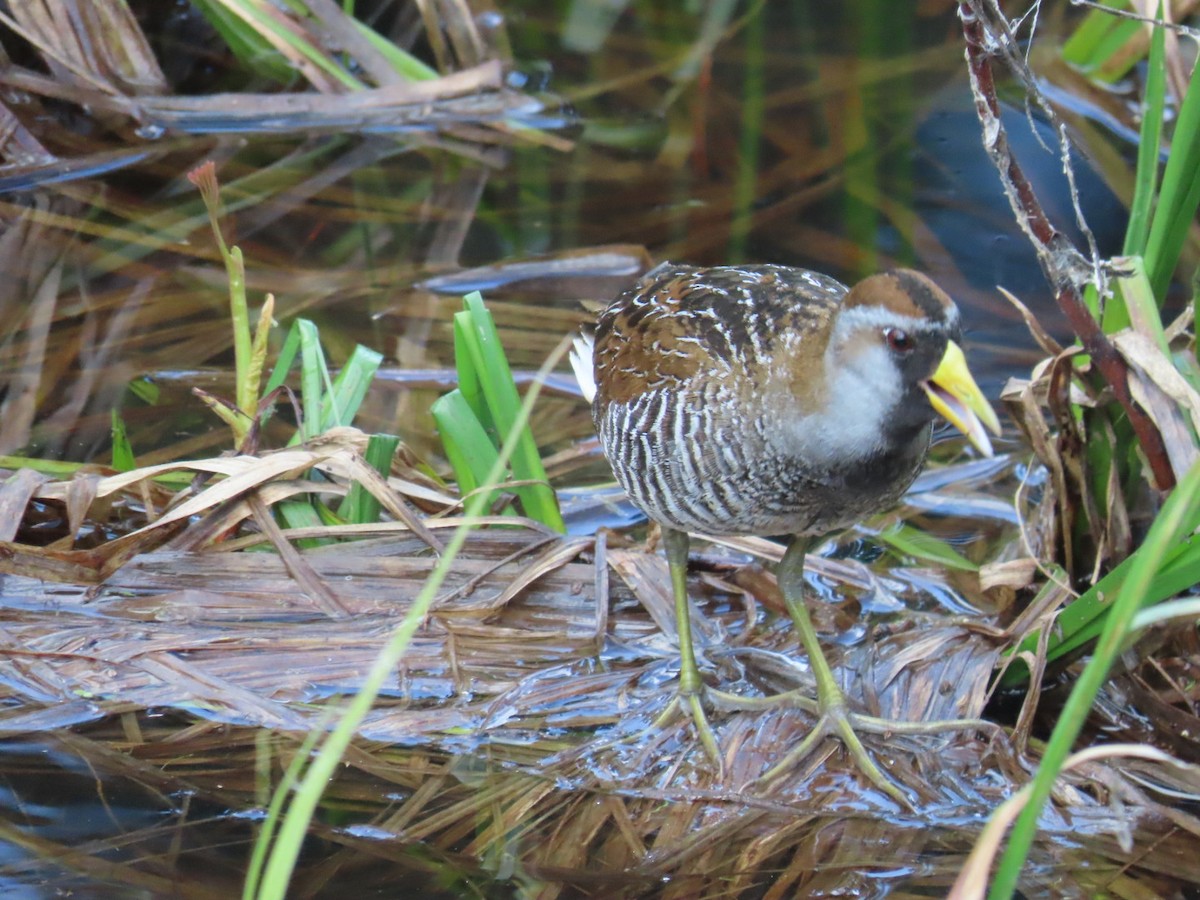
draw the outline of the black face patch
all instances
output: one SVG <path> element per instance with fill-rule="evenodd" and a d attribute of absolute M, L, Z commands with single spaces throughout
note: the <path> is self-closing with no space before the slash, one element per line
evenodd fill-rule
<path fill-rule="evenodd" d="M 906 354 L 892 354 L 900 371 L 905 393 L 885 425 L 889 437 L 898 443 L 909 440 L 936 418 L 936 413 L 930 404 L 922 384 L 933 375 L 945 353 L 948 342 L 947 329 L 934 327 L 920 330 L 912 333 L 914 348 Z"/>
<path fill-rule="evenodd" d="M 901 372 L 904 384 L 915 384 L 932 376 L 946 351 L 948 339 L 944 329 L 922 329 L 911 334 L 913 349 L 903 354 L 893 353 Z"/>

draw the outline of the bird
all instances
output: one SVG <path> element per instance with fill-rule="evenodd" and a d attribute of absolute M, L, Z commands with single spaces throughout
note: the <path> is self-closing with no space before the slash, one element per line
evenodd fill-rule
<path fill-rule="evenodd" d="M 854 713 L 823 654 L 804 600 L 803 564 L 806 554 L 818 539 L 895 505 L 923 467 L 931 441 L 932 426 L 939 417 L 955 425 L 984 456 L 993 455 L 987 431 L 1000 434 L 999 420 L 969 371 L 961 345 L 960 312 L 951 298 L 925 274 L 902 268 L 870 275 L 851 287 L 816 271 L 773 264 L 702 267 L 666 262 L 651 270 L 600 312 L 592 339 L 577 340 L 570 360 L 585 394 L 605 456 L 632 503 L 661 528 L 672 583 L 680 653 L 680 676 L 673 706 L 690 714 L 706 752 L 720 766 L 720 749 L 704 708 L 705 695 L 717 693 L 702 681 L 692 640 L 686 581 L 689 534 L 791 536 L 776 573 L 779 587 L 816 681 L 818 719 L 805 744 L 836 734 L 870 780 L 898 799 L 904 798 L 873 760 L 855 730 L 879 721 Z"/>

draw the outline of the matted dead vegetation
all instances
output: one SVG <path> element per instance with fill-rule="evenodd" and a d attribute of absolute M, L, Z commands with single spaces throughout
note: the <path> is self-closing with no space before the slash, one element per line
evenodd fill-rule
<path fill-rule="evenodd" d="M 543 101 L 506 85 L 503 72 L 511 60 L 502 31 L 494 34 L 457 2 L 422 2 L 412 33 L 424 35 L 438 60 L 436 71 L 413 59 L 397 62 L 397 49 L 372 42 L 346 10 L 329 0 L 313 0 L 306 15 L 265 4 L 224 4 L 235 19 L 255 9 L 260 17 L 244 23 L 247 33 L 282 57 L 282 70 L 307 88 L 288 92 L 222 92 L 188 97 L 173 90 L 149 37 L 126 4 L 75 0 L 30 0 L 0 14 L 0 25 L 34 57 L 20 65 L 0 45 L 0 83 L 9 92 L 0 102 L 0 159 L 4 159 L 1 184 L 8 189 L 121 168 L 174 148 L 170 139 L 188 135 L 220 135 L 424 132 L 433 140 L 457 140 L 481 146 L 531 141 L 561 149 L 571 146 L 565 138 L 520 126 L 520 119 L 543 111 Z M 79 154 L 74 146 L 55 146 L 53 133 L 29 122 L 52 119 L 58 104 L 66 104 L 88 119 L 97 133 L 110 132 L 112 147 Z M 192 17 L 194 29 L 201 25 L 197 12 L 180 11 Z"/>
<path fill-rule="evenodd" d="M 318 859 L 296 896 L 316 896 L 333 876 L 371 879 L 371 860 L 419 844 L 486 871 L 501 857 L 544 898 L 600 890 L 604 895 L 735 896 L 752 888 L 780 898 L 800 890 L 869 892 L 872 881 L 918 857 L 931 862 L 911 883 L 944 888 L 954 879 L 986 813 L 1027 780 L 1032 763 L 1001 727 L 982 725 L 931 735 L 867 735 L 868 744 L 914 800 L 908 811 L 865 786 L 834 741 L 769 783 L 761 776 L 807 733 L 814 716 L 801 706 L 715 714 L 725 771 L 710 765 L 685 719 L 654 726 L 673 694 L 677 658 L 665 561 L 651 549 L 610 536 L 570 539 L 510 518 L 480 522 L 390 685 L 365 722 L 327 801 L 347 825 L 318 825 L 315 832 L 342 850 Z M 0 632 L 1 729 L 8 735 L 43 733 L 110 776 L 232 809 L 254 809 L 310 730 L 326 728 L 411 604 L 455 519 L 456 502 L 412 471 L 372 481 L 357 455 L 364 437 L 346 429 L 307 447 L 56 482 L 16 472 L 7 480 L 0 503 L 125 532 L 89 550 L 56 549 L 10 539 L 0 545 L 7 615 Z M 879 628 L 845 648 L 837 667 L 856 702 L 885 717 L 913 721 L 982 717 L 1002 641 L 977 617 L 929 600 L 919 568 L 876 572 L 857 562 L 813 558 L 814 581 L 875 610 Z M 1090 891 L 1124 865 L 1144 888 L 1161 872 L 1196 882 L 1200 869 L 1182 850 L 1198 825 L 1146 786 L 1179 773 L 1145 762 L 1130 766 L 1094 763 L 1064 779 L 1035 870 L 1053 871 L 1058 894 Z M 696 621 L 710 678 L 751 696 L 809 684 L 769 574 L 752 559 L 780 552 L 770 541 L 748 541 L 704 551 L 692 589 L 703 614 Z M 272 534 L 268 504 L 303 491 L 339 492 L 358 477 L 406 524 Z M 957 479 L 947 471 L 929 473 L 907 514 L 947 501 L 971 505 L 973 478 L 996 478 L 970 463 Z M 150 478 L 181 467 L 215 479 L 170 499 Z M 40 851 L 82 875 L 113 844 L 102 840 L 90 852 Z M 1062 882 L 1063 853 L 1089 860 L 1072 887 Z M 289 542 L 317 536 L 338 542 L 298 552 Z M 147 863 L 134 861 L 117 880 L 133 887 Z M 199 846 L 185 854 L 189 867 L 210 852 Z M 207 879 L 194 895 L 217 894 Z M 154 844 L 150 833 L 121 840 Z M 818 604 L 818 621 L 837 607 Z M 320 482 L 297 477 L 320 470 Z"/>

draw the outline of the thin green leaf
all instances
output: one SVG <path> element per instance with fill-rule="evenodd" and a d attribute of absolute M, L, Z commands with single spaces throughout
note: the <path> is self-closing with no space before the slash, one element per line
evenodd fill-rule
<path fill-rule="evenodd" d="M 1115 23 L 1111 30 L 1103 36 L 1095 50 L 1094 59 L 1095 65 L 1087 70 L 1092 77 L 1104 82 L 1112 82 L 1124 76 L 1138 61 L 1138 55 L 1125 52 L 1131 40 L 1135 39 L 1140 29 L 1140 23 L 1122 20 Z"/>
<path fill-rule="evenodd" d="M 1100 297 L 1099 292 L 1094 284 L 1089 283 L 1084 286 L 1083 299 L 1086 306 L 1094 318 L 1100 320 Z M 1077 362 L 1077 366 L 1084 364 Z"/>
<path fill-rule="evenodd" d="M 1144 629 L 1176 619 L 1183 619 L 1196 620 L 1200 619 L 1200 598 L 1192 597 L 1159 604 L 1150 609 L 1141 610 L 1134 619 L 1133 628 L 1138 629 Z"/>
<path fill-rule="evenodd" d="M 900 553 L 933 563 L 944 568 L 975 572 L 979 571 L 979 566 L 964 557 L 947 542 L 903 522 L 898 522 L 878 533 L 878 538 Z"/>
<path fill-rule="evenodd" d="M 1167 162 L 1145 252 L 1147 270 L 1154 293 L 1161 303 L 1165 301 L 1166 293 L 1200 201 L 1200 65 L 1194 69 L 1178 115 Z"/>
<path fill-rule="evenodd" d="M 248 425 L 240 411 L 232 408 L 224 401 L 199 389 L 193 391 L 206 406 L 236 433 L 248 430 Z"/>
<path fill-rule="evenodd" d="M 73 476 L 83 467 L 84 463 L 31 458 L 19 456 L 0 455 L 0 469 L 15 470 L 26 468 L 56 478 L 67 478 Z"/>
<path fill-rule="evenodd" d="M 1109 36 L 1117 24 L 1113 16 L 1101 10 L 1094 9 L 1089 11 L 1064 45 L 1062 51 L 1063 58 L 1068 62 L 1089 72 L 1099 68 L 1106 58 L 1100 54 L 1100 48 L 1110 40 Z M 1128 4 L 1119 0 L 1101 0 L 1105 6 L 1116 8 L 1127 8 Z"/>
<path fill-rule="evenodd" d="M 455 474 L 460 493 L 464 496 L 477 488 L 487 471 L 492 468 L 497 451 L 489 436 L 460 390 L 456 389 L 438 398 L 430 407 L 448 459 Z"/>
<path fill-rule="evenodd" d="M 370 524 L 380 520 L 381 504 L 374 495 L 355 482 L 338 508 L 338 515 L 345 521 L 355 524 Z M 386 479 L 390 474 L 392 460 L 401 441 L 398 436 L 386 434 L 371 434 L 363 459 Z"/>
<path fill-rule="evenodd" d="M 235 359 L 235 390 L 236 406 L 246 417 L 244 427 L 246 431 L 257 410 L 258 394 L 258 383 L 250 383 L 253 374 L 252 359 L 253 336 L 251 332 L 246 292 L 244 262 L 240 248 L 234 245 L 230 250 L 227 265 L 231 321 Z M 244 432 L 237 436 L 239 445 L 245 436 Z"/>
<path fill-rule="evenodd" d="M 254 72 L 273 81 L 286 85 L 295 80 L 297 76 L 295 68 L 279 52 L 242 18 L 233 14 L 222 4 L 213 0 L 193 0 L 194 5 L 219 35 L 237 59 Z"/>
<path fill-rule="evenodd" d="M 292 442 L 311 439 L 321 432 L 325 390 L 331 383 L 323 351 L 320 345 L 319 332 L 315 324 L 305 318 L 292 321 L 263 394 L 268 394 L 280 387 L 286 380 L 289 372 L 296 360 L 300 359 L 301 381 L 300 390 L 303 420 L 301 430 Z"/>
<path fill-rule="evenodd" d="M 370 43 L 392 66 L 397 73 L 410 80 L 415 81 L 431 80 L 438 77 L 438 72 L 419 59 L 413 56 L 382 36 L 360 20 L 355 19 L 354 24 Z"/>
<path fill-rule="evenodd" d="M 483 378 L 487 373 L 481 372 L 476 364 L 476 360 L 482 360 L 483 356 L 478 337 L 474 328 L 472 316 L 469 310 L 462 310 L 453 316 L 455 364 L 458 381 L 458 389 L 463 399 L 470 407 L 475 417 L 495 441 L 495 425 L 483 393 Z"/>
<path fill-rule="evenodd" d="M 521 401 L 490 312 L 485 308 L 481 294 L 476 291 L 466 296 L 463 301 L 471 314 L 472 328 L 476 340 L 471 343 L 472 361 L 479 373 L 484 396 L 498 431 L 509 433 L 521 407 Z M 519 487 L 515 490 L 527 515 L 560 532 L 566 532 L 555 494 L 549 483 L 531 432 L 526 429 L 519 434 L 514 448 L 511 468 L 514 480 L 540 482 Z"/>
<path fill-rule="evenodd" d="M 1059 633 L 1052 636 L 1048 646 L 1048 659 L 1054 660 L 1075 652 L 1099 636 L 1111 605 L 1109 601 L 1121 588 L 1143 548 L 1138 550 L 1094 587 L 1083 594 L 1064 611 L 1066 621 L 1059 620 Z M 1200 540 L 1190 538 L 1170 549 L 1160 571 L 1155 574 L 1144 596 L 1144 604 L 1148 606 L 1158 603 L 1200 582 Z M 1119 572 L 1119 576 L 1109 583 L 1109 578 Z"/>
<path fill-rule="evenodd" d="M 303 418 L 299 439 L 305 442 L 321 434 L 324 417 L 325 393 L 331 382 L 323 350 L 321 346 L 317 326 L 309 320 L 297 319 L 292 326 L 298 331 L 300 355 L 301 399 Z"/>
<path fill-rule="evenodd" d="M 285 527 L 296 529 L 318 528 L 329 524 L 317 507 L 323 507 L 318 500 L 293 499 L 279 501 L 270 508 Z M 334 543 L 332 538 L 305 538 L 295 541 L 298 547 L 307 549 Z"/>
<path fill-rule="evenodd" d="M 382 354 L 358 344 L 334 380 L 327 396 L 323 399 L 321 421 L 323 431 L 338 426 L 347 426 L 352 423 L 358 412 L 382 361 Z"/>
<path fill-rule="evenodd" d="M 230 13 L 233 20 L 241 20 L 241 26 L 230 27 L 230 32 L 239 34 L 245 44 L 255 46 L 258 55 L 245 59 L 249 63 L 257 63 L 256 69 L 263 74 L 280 71 L 266 61 L 273 52 L 285 61 L 289 75 L 283 79 L 284 84 L 290 82 L 296 74 L 295 65 L 277 49 L 278 45 L 286 45 L 318 69 L 351 90 L 362 90 L 365 86 L 304 34 L 284 25 L 270 12 L 264 11 L 258 4 L 237 0 L 223 0 L 222 6 Z M 255 33 L 257 40 L 250 38 Z M 263 48 L 269 48 L 264 54 Z"/>
<path fill-rule="evenodd" d="M 1153 29 L 1149 54 L 1145 93 L 1142 106 L 1143 118 L 1140 131 L 1133 200 L 1131 204 L 1123 251 L 1125 256 L 1140 256 L 1145 253 L 1149 232 L 1151 215 L 1157 190 L 1165 104 L 1166 71 L 1165 56 L 1165 29 L 1160 26 Z M 1125 326 L 1114 324 L 1111 328 L 1106 320 L 1105 327 L 1106 333 L 1111 333 Z M 1162 4 L 1160 0 L 1156 17 L 1161 20 Z"/>
<path fill-rule="evenodd" d="M 136 468 L 136 459 L 128 435 L 124 421 L 118 410 L 114 408 L 111 413 L 112 457 L 112 467 L 119 472 L 128 472 Z"/>
<path fill-rule="evenodd" d="M 1047 661 L 1054 661 L 1074 653 L 1099 636 L 1112 605 L 1112 599 L 1118 594 L 1142 552 L 1140 548 L 1093 586 L 1065 607 L 1055 620 L 1054 631 L 1047 643 Z M 1151 581 L 1144 597 L 1144 605 L 1149 606 L 1174 596 L 1200 582 L 1200 537 L 1189 536 L 1167 552 L 1162 565 Z M 1028 672 L 1021 666 L 1009 666 L 1001 683 L 1005 686 L 1011 687 L 1028 680 Z M 1010 653 L 1015 654 L 1035 652 L 1040 640 L 1040 632 L 1032 632 Z M 1199 512 L 1189 524 L 1195 529 L 1200 519 Z"/>
<path fill-rule="evenodd" d="M 128 383 L 127 388 L 132 395 L 148 405 L 155 406 L 160 400 L 161 390 L 157 383 L 146 377 L 132 380 Z"/>
<path fill-rule="evenodd" d="M 253 334 L 246 377 L 249 395 L 256 399 L 260 397 L 260 391 L 269 349 L 268 344 L 270 333 L 273 326 L 274 296 L 269 293 L 265 299 Z"/>
<path fill-rule="evenodd" d="M 251 900 L 258 895 L 269 850 L 282 819 L 285 804 L 298 784 L 305 765 L 324 731 L 320 728 L 313 728 L 304 738 L 296 750 L 282 775 L 277 789 L 273 791 L 261 826 L 254 844 L 242 893 L 243 900 Z M 263 728 L 259 733 L 268 733 Z"/>
<path fill-rule="evenodd" d="M 1131 321 L 1138 323 L 1138 329 L 1154 339 L 1163 353 L 1169 357 L 1171 352 L 1162 322 L 1160 310 L 1147 275 L 1143 258 L 1135 256 L 1113 260 L 1123 273 L 1114 280 L 1117 291 L 1123 300 L 1123 306 L 1129 315 L 1124 327 Z"/>

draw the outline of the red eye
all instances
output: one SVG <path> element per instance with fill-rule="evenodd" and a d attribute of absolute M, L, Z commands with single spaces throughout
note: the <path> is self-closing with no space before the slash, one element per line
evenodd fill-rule
<path fill-rule="evenodd" d="M 894 328 L 887 328 L 883 330 L 883 335 L 888 345 L 891 350 L 900 353 L 908 353 L 914 348 L 915 342 L 909 334 L 902 329 Z"/>

